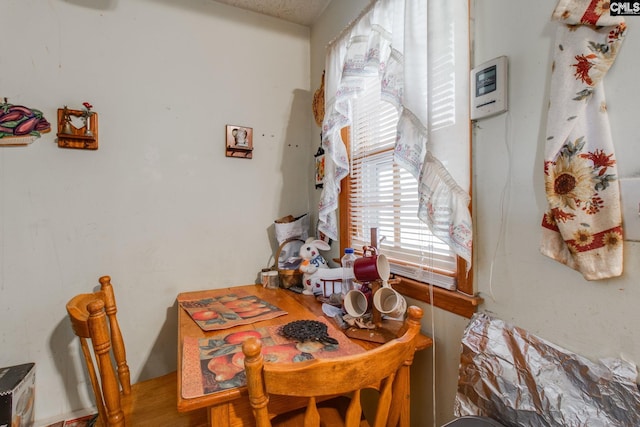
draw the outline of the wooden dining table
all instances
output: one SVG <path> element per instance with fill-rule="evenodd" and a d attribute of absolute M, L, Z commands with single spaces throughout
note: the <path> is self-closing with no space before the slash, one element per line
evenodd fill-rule
<path fill-rule="evenodd" d="M 250 331 L 283 325 L 296 320 L 312 320 L 323 319 L 335 325 L 334 319 L 327 319 L 322 310 L 322 303 L 313 296 L 303 295 L 283 288 L 269 289 L 259 284 L 180 293 L 177 297 L 178 305 L 178 325 L 177 348 L 178 352 L 177 369 L 178 384 L 177 403 L 178 411 L 185 412 L 207 408 L 210 427 L 245 426 L 255 426 L 246 386 L 241 385 L 194 396 L 187 391 L 193 385 L 187 382 L 188 368 L 185 364 L 185 343 L 206 339 L 213 339 L 223 333 Z M 186 302 L 219 298 L 230 294 L 251 295 L 278 308 L 287 313 L 273 318 L 241 325 L 236 325 L 224 330 L 207 331 L 202 328 L 182 305 Z M 305 400 L 272 396 L 269 403 L 270 409 L 277 414 L 306 406 Z M 339 339 L 348 340 L 348 344 L 354 343 L 366 351 L 382 344 L 366 340 L 343 337 Z M 432 346 L 431 338 L 421 334 L 415 347 L 418 351 Z M 384 319 L 384 329 L 397 332 L 400 328 L 403 322 Z M 341 333 L 338 326 L 332 330 Z"/>

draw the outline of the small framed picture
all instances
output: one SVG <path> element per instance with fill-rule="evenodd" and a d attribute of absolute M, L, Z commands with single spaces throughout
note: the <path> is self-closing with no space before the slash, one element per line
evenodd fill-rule
<path fill-rule="evenodd" d="M 252 158 L 253 142 L 253 129 L 249 127 L 244 126 L 226 125 L 226 153 L 227 157 Z"/>
<path fill-rule="evenodd" d="M 322 147 L 319 147 L 317 152 L 314 156 L 315 160 L 315 189 L 323 188 L 323 185 L 325 173 L 325 153 Z"/>

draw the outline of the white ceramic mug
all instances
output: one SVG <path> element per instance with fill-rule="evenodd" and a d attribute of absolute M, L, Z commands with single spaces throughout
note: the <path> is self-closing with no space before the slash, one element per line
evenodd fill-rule
<path fill-rule="evenodd" d="M 367 311 L 369 307 L 369 302 L 366 294 L 359 290 L 351 290 L 345 295 L 343 303 L 344 308 L 347 313 L 348 314 L 355 318 L 362 317 Z"/>
<path fill-rule="evenodd" d="M 403 317 L 407 309 L 407 303 L 405 298 L 391 287 L 387 282 L 383 282 L 383 286 L 373 295 L 373 303 L 377 310 L 383 315 L 388 317 L 397 318 Z"/>

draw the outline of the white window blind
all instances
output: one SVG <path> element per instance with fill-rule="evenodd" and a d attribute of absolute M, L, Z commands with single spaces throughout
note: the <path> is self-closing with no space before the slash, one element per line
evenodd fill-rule
<path fill-rule="evenodd" d="M 333 238 L 338 236 L 337 208 L 340 201 L 340 240 L 355 248 L 370 244 L 371 229 L 375 227 L 379 238 L 378 247 L 391 260 L 392 273 L 454 290 L 458 284 L 463 291 L 469 291 L 468 271 L 470 267 L 473 231 L 469 207 L 470 164 L 468 11 L 468 0 L 435 1 L 425 0 L 376 0 L 329 46 L 326 64 L 326 100 L 323 127 L 323 147 L 326 153 L 327 171 L 318 211 L 318 229 Z M 345 145 L 342 138 L 344 129 L 349 129 L 349 142 Z M 458 272 L 463 260 L 467 269 Z"/>
<path fill-rule="evenodd" d="M 370 229 L 376 227 L 381 241 L 378 246 L 380 252 L 385 254 L 390 260 L 392 272 L 407 277 L 449 289 L 456 289 L 457 258 L 454 251 L 431 233 L 426 225 L 418 219 L 418 184 L 415 178 L 403 168 L 393 163 L 393 155 L 397 129 L 398 115 L 396 108 L 380 98 L 380 82 L 376 79 L 368 79 L 363 90 L 352 102 L 353 121 L 350 145 L 350 183 L 349 194 L 350 238 L 352 247 L 361 247 L 370 243 Z M 441 109 L 439 122 L 445 125 L 453 121 L 450 108 L 448 114 Z M 447 88 L 445 83 L 439 102 L 445 104 Z"/>

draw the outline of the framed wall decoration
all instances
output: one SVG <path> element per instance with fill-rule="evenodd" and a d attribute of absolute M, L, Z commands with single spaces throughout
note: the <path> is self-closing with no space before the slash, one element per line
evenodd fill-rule
<path fill-rule="evenodd" d="M 9 103 L 6 97 L 4 101 L 0 101 L 0 146 L 24 146 L 32 143 L 44 133 L 51 131 L 51 126 L 40 110 L 19 105 L 14 105 Z"/>
<path fill-rule="evenodd" d="M 312 104 L 312 108 L 316 124 L 321 128 L 324 117 L 325 113 L 325 76 L 325 72 L 323 69 L 320 88 L 315 91 Z"/>
<path fill-rule="evenodd" d="M 245 158 L 252 159 L 253 143 L 253 129 L 245 126 L 226 125 L 226 157 L 232 157 Z"/>
<path fill-rule="evenodd" d="M 315 160 L 315 189 L 323 188 L 323 184 L 325 172 L 325 153 L 321 145 L 314 156 Z"/>
<path fill-rule="evenodd" d="M 70 109 L 65 106 L 61 110 L 59 107 L 57 116 L 58 120 L 58 134 L 57 132 L 58 147 L 63 148 L 98 150 L 98 113 L 92 110 L 93 106 L 87 102 L 83 102 L 84 110 L 78 110 Z M 78 121 L 80 125 L 75 125 Z"/>

